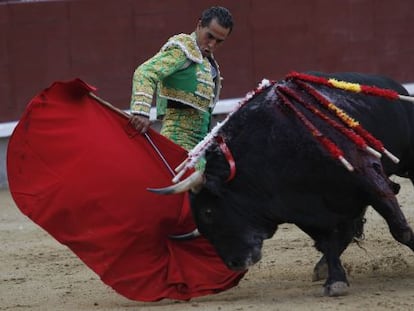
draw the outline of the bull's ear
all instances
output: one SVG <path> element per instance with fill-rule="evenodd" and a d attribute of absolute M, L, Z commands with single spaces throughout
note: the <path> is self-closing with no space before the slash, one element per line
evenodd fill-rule
<path fill-rule="evenodd" d="M 216 144 L 212 148 L 207 151 L 206 156 L 206 166 L 204 172 L 204 184 L 203 188 L 207 188 L 207 190 L 216 196 L 222 196 L 226 181 L 230 173 L 230 168 L 228 163 L 220 148 Z"/>
<path fill-rule="evenodd" d="M 215 176 L 206 176 L 204 187 L 205 188 L 214 195 L 220 197 L 222 193 L 223 189 L 223 181 L 219 178 Z"/>

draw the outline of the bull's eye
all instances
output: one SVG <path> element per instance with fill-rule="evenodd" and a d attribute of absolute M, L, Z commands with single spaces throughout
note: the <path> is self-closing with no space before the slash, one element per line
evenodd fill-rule
<path fill-rule="evenodd" d="M 203 218 L 206 223 L 212 223 L 213 219 L 213 210 L 210 208 L 208 208 L 204 210 L 203 214 Z"/>

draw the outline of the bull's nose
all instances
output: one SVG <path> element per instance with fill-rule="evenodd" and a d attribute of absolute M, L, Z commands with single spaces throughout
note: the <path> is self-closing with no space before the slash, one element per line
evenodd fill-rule
<path fill-rule="evenodd" d="M 261 249 L 259 248 L 254 248 L 253 250 L 248 256 L 244 257 L 244 256 L 229 258 L 229 260 L 225 262 L 229 269 L 237 271 L 240 271 L 248 269 L 251 266 L 258 262 L 261 258 Z"/>
<path fill-rule="evenodd" d="M 240 271 L 245 270 L 247 267 L 245 262 L 240 260 L 230 260 L 232 261 L 228 261 L 226 264 L 231 270 Z"/>

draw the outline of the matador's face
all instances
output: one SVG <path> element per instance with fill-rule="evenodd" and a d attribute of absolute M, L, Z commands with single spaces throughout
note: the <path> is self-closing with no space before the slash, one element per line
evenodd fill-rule
<path fill-rule="evenodd" d="M 225 28 L 218 23 L 216 19 L 212 19 L 209 25 L 204 27 L 201 25 L 201 21 L 198 22 L 196 30 L 196 38 L 197 44 L 203 56 L 204 57 L 208 57 L 215 52 L 218 47 L 222 44 L 229 34 L 231 30 L 229 28 Z"/>

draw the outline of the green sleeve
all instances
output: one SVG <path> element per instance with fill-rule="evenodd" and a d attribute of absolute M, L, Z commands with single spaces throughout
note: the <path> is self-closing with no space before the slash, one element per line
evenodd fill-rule
<path fill-rule="evenodd" d="M 181 69 L 183 65 L 187 62 L 187 58 L 184 52 L 177 46 L 172 46 L 165 50 L 162 50 L 138 67 L 135 71 L 133 77 L 132 85 L 131 108 L 131 112 L 149 116 L 149 113 L 153 99 L 154 93 L 159 82 L 168 76 Z"/>

